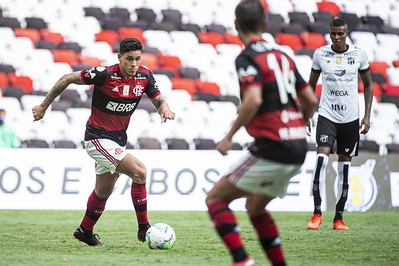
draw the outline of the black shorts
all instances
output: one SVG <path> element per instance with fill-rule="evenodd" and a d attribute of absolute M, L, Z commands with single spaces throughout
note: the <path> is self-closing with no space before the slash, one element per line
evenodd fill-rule
<path fill-rule="evenodd" d="M 359 119 L 355 120 L 351 122 L 341 124 L 333 122 L 326 118 L 322 116 L 318 116 L 318 120 L 316 130 L 316 142 L 318 147 L 329 147 L 333 152 L 333 147 L 336 140 L 337 146 L 337 154 L 341 154 L 349 156 L 358 156 L 359 137 Z"/>

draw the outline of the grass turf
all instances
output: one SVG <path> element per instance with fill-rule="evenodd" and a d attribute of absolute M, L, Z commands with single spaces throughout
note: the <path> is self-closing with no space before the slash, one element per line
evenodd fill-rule
<path fill-rule="evenodd" d="M 47 211 L 25 210 L 0 210 L 0 265 L 212 265 L 229 265 L 231 259 L 226 249 L 215 232 L 206 212 L 148 212 L 151 223 L 166 222 L 174 228 L 177 238 L 175 245 L 171 250 L 151 250 L 136 239 L 137 225 L 134 212 L 122 211 L 105 211 L 95 228 L 95 233 L 99 234 L 106 247 L 91 247 L 74 239 L 72 234 L 82 219 L 84 211 Z M 349 231 L 332 231 L 333 212 L 323 213 L 323 222 L 318 231 L 305 229 L 312 213 L 300 213 L 272 212 L 273 216 L 278 225 L 288 265 L 399 265 L 399 211 L 369 211 L 364 213 L 344 213 L 344 220 L 349 227 Z M 235 212 L 241 228 L 243 238 L 247 251 L 256 260 L 258 265 L 270 265 L 260 248 L 255 234 L 245 212 Z"/>

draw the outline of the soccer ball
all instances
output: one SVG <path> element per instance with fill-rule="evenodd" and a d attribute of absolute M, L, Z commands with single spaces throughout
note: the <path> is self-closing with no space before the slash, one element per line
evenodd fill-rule
<path fill-rule="evenodd" d="M 161 250 L 171 249 L 175 243 L 176 237 L 175 233 L 172 227 L 164 223 L 156 223 L 149 228 L 146 233 L 146 244 L 147 242 L 149 248 L 152 249 L 163 249 Z"/>

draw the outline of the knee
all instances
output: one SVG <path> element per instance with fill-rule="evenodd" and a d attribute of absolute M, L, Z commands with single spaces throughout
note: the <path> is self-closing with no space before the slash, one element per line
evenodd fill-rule
<path fill-rule="evenodd" d="M 142 183 L 146 182 L 146 178 L 147 172 L 146 168 L 144 164 L 139 164 L 134 170 L 131 176 L 130 176 L 135 182 Z"/>
<path fill-rule="evenodd" d="M 250 203 L 252 202 L 246 202 L 245 207 L 249 216 L 251 217 L 256 216 L 261 214 L 265 211 L 264 207 L 261 208 L 256 206 L 256 205 Z"/>

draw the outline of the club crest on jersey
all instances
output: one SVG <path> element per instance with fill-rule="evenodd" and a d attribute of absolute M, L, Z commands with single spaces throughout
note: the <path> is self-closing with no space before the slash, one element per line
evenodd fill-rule
<path fill-rule="evenodd" d="M 355 58 L 353 57 L 349 57 L 347 58 L 347 62 L 350 66 L 351 65 L 355 64 Z"/>
<path fill-rule="evenodd" d="M 341 64 L 342 62 L 342 58 L 340 57 L 336 57 L 336 64 Z"/>
<path fill-rule="evenodd" d="M 328 141 L 328 135 L 321 135 L 320 138 L 320 142 L 325 143 Z"/>
<path fill-rule="evenodd" d="M 133 94 L 134 92 L 135 96 L 141 96 L 143 93 L 144 89 L 145 88 L 139 85 L 136 85 L 133 89 Z"/>

